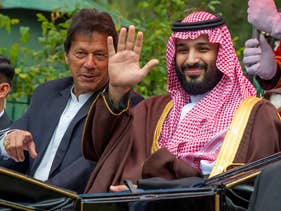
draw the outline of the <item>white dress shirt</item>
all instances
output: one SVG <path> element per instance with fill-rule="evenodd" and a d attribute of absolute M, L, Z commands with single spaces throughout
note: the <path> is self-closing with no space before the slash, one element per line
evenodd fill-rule
<path fill-rule="evenodd" d="M 4 108 L 0 113 L 0 119 L 2 117 L 4 113 Z"/>

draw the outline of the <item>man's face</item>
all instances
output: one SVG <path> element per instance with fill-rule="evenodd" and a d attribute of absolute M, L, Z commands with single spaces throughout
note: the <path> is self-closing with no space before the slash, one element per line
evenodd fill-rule
<path fill-rule="evenodd" d="M 101 88 L 107 83 L 108 79 L 108 67 L 107 44 L 107 35 L 103 33 L 97 32 L 93 32 L 92 34 L 86 35 L 81 34 L 77 34 L 71 44 L 71 48 L 67 54 L 65 52 L 65 60 L 69 67 L 71 71 L 73 77 L 74 83 L 74 95 L 78 96 L 83 93 L 92 92 Z"/>
<path fill-rule="evenodd" d="M 218 50 L 218 44 L 211 44 L 208 40 L 207 35 L 203 35 L 195 39 L 176 39 L 176 71 L 181 84 L 188 94 L 195 95 L 204 93 L 213 89 L 220 80 L 223 74 L 216 68 L 216 58 Z"/>

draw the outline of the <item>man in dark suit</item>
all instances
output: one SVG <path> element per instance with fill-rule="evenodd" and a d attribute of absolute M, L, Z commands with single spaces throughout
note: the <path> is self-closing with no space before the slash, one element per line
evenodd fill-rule
<path fill-rule="evenodd" d="M 12 81 L 14 74 L 15 73 L 14 68 L 11 64 L 10 60 L 7 58 L 1 55 L 0 56 L 0 134 L 12 124 L 12 121 L 8 116 L 4 109 L 5 109 L 5 104 L 6 98 L 9 93 L 11 89 Z"/>
<path fill-rule="evenodd" d="M 33 94 L 31 103 L 27 111 L 22 118 L 15 122 L 11 127 L 12 131 L 10 131 L 2 138 L 3 144 L 0 144 L 2 148 L 2 155 L 6 155 L 13 159 L 3 160 L 2 165 L 24 173 L 37 179 L 43 181 L 62 187 L 73 190 L 79 193 L 83 192 L 89 176 L 96 164 L 86 160 L 82 157 L 81 146 L 83 128 L 87 113 L 92 103 L 106 86 L 108 82 L 108 72 L 107 37 L 112 35 L 116 49 L 117 41 L 117 33 L 111 17 L 108 13 L 98 11 L 94 9 L 83 9 L 74 16 L 70 25 L 64 45 L 66 63 L 71 71 L 72 77 L 60 79 L 48 82 L 39 86 Z M 131 97 L 133 104 L 143 99 L 139 96 L 135 95 Z"/>

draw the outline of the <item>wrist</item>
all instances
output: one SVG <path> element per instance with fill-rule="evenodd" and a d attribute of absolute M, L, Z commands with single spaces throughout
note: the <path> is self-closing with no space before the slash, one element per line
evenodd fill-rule
<path fill-rule="evenodd" d="M 6 135 L 2 135 L 0 138 L 0 143 L 1 157 L 3 159 L 8 159 L 9 157 L 8 153 L 7 155 L 6 146 L 7 143 L 5 138 L 6 136 Z"/>
<path fill-rule="evenodd" d="M 117 115 L 128 109 L 130 101 L 130 92 L 127 92 L 119 102 L 118 104 L 114 103 L 113 102 L 109 96 L 109 92 L 107 87 L 103 92 L 103 96 L 106 104 L 109 109 L 112 113 Z"/>
<path fill-rule="evenodd" d="M 128 88 L 113 86 L 109 83 L 108 90 L 108 96 L 114 105 L 118 106 L 124 97 L 131 89 L 132 88 Z"/>

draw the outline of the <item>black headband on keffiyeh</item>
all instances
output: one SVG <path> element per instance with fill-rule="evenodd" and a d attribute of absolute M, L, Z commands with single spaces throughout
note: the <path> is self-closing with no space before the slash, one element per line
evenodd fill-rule
<path fill-rule="evenodd" d="M 206 29 L 213 28 L 221 25 L 225 23 L 222 17 L 217 15 L 216 14 L 216 18 L 210 20 L 206 20 L 198 22 L 191 22 L 187 23 L 181 22 L 182 20 L 174 22 L 171 28 L 173 32 L 179 32 L 190 31 Z"/>

